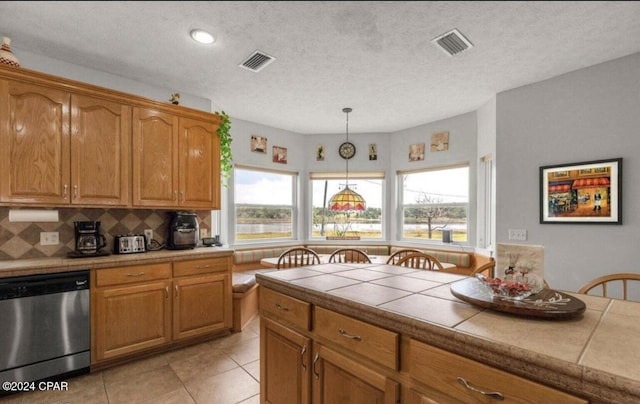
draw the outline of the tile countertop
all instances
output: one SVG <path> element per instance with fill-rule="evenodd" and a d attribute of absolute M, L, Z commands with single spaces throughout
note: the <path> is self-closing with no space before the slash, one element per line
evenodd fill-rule
<path fill-rule="evenodd" d="M 18 260 L 8 260 L 0 261 L 0 278 L 6 277 L 61 272 L 66 272 L 85 269 L 104 268 L 115 266 L 138 265 L 175 261 L 189 259 L 196 259 L 220 256 L 227 256 L 233 254 L 234 249 L 215 247 L 198 247 L 193 249 L 183 250 L 170 250 L 150 251 L 145 253 L 127 254 L 113 254 L 106 256 L 79 258 L 56 257 Z"/>
<path fill-rule="evenodd" d="M 400 333 L 538 382 L 568 391 L 596 402 L 640 403 L 640 303 L 569 293 L 583 301 L 587 308 L 584 314 L 569 320 L 534 319 L 481 308 L 462 301 L 451 294 L 450 284 L 466 277 L 460 275 L 418 270 L 395 266 L 368 264 L 325 264 L 257 274 L 257 283 L 288 295 Z"/>

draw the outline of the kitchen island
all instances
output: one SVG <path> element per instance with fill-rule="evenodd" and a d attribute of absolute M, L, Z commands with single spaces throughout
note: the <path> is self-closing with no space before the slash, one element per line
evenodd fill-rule
<path fill-rule="evenodd" d="M 481 402 L 491 396 L 514 402 L 590 402 L 640 403 L 640 314 L 638 303 L 567 293 L 584 301 L 587 311 L 571 320 L 538 319 L 497 312 L 472 305 L 456 298 L 450 293 L 450 284 L 466 278 L 460 275 L 373 264 L 325 264 L 257 274 L 257 281 L 261 286 L 261 400 L 292 394 L 302 402 L 326 402 L 346 396 L 357 402 L 368 401 L 415 403 L 456 401 Z"/>

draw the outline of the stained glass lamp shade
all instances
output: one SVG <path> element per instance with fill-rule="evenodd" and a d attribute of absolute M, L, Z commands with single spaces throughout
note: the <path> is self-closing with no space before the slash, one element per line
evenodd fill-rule
<path fill-rule="evenodd" d="M 346 185 L 344 189 L 333 195 L 329 202 L 330 210 L 335 211 L 354 211 L 352 210 L 362 211 L 366 210 L 366 203 L 363 197 L 359 194 L 351 189 Z"/>

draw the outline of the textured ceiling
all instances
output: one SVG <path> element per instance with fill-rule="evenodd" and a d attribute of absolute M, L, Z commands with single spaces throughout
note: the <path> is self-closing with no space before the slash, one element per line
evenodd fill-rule
<path fill-rule="evenodd" d="M 211 99 L 216 107 L 237 118 L 305 134 L 344 132 L 343 106 L 353 107 L 350 117 L 350 132 L 393 132 L 477 109 L 499 92 L 640 51 L 640 2 L 273 2 L 0 2 L 0 34 L 11 37 L 14 53 L 23 50 L 144 82 Z M 433 38 L 456 27 L 476 46 L 454 57 L 448 56 L 430 42 Z M 255 49 L 278 58 L 258 74 L 237 67 Z M 215 45 L 198 45 L 189 38 L 191 28 L 207 29 L 218 38 Z"/>

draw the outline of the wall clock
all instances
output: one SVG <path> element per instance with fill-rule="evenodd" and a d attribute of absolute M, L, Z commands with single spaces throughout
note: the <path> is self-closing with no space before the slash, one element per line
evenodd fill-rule
<path fill-rule="evenodd" d="M 348 141 L 343 143 L 339 146 L 339 155 L 344 159 L 350 159 L 355 156 L 356 152 L 356 148 L 354 144 Z"/>

